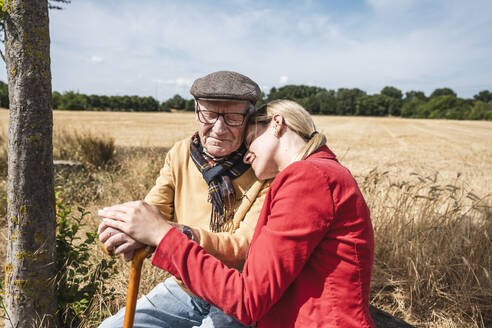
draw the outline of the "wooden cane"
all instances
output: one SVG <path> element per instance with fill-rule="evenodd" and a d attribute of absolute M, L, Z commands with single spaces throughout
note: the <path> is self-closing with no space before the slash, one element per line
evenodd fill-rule
<path fill-rule="evenodd" d="M 129 282 L 126 303 L 126 307 L 123 328 L 133 328 L 134 322 L 135 313 L 137 297 L 139 286 L 142 266 L 143 262 L 148 255 L 152 252 L 153 248 L 149 246 L 148 247 L 137 249 L 132 260 Z"/>

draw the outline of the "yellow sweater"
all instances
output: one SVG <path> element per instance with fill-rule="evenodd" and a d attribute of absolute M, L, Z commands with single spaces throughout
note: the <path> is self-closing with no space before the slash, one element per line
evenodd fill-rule
<path fill-rule="evenodd" d="M 160 212 L 169 220 L 189 226 L 194 232 L 200 236 L 200 245 L 210 254 L 214 256 L 230 267 L 241 269 L 244 263 L 248 249 L 263 203 L 269 184 L 257 179 L 251 168 L 241 175 L 233 180 L 237 200 L 235 207 L 234 219 L 221 230 L 225 232 L 211 232 L 209 228 L 212 206 L 208 199 L 208 187 L 200 172 L 191 158 L 189 150 L 191 139 L 190 137 L 175 144 L 167 153 L 164 165 L 154 187 L 150 191 L 146 197 L 145 201 L 159 208 Z"/>

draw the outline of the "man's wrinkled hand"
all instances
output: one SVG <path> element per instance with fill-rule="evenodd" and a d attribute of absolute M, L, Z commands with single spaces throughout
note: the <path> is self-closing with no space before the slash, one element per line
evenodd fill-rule
<path fill-rule="evenodd" d="M 105 249 L 111 254 L 123 254 L 124 260 L 127 261 L 131 261 L 136 250 L 140 248 L 145 246 L 119 230 L 116 229 L 109 226 L 102 221 L 98 229 L 99 238 L 100 242 L 104 244 Z"/>
<path fill-rule="evenodd" d="M 120 231 L 142 244 L 153 246 L 157 246 L 165 235 L 172 227 L 156 207 L 149 204 L 143 201 L 135 201 L 109 207 L 99 210 L 97 214 L 104 218 L 101 224 L 107 226 L 106 230 L 110 227 Z M 122 244 L 127 240 L 121 236 L 110 236 L 108 239 L 116 238 L 116 244 Z"/>

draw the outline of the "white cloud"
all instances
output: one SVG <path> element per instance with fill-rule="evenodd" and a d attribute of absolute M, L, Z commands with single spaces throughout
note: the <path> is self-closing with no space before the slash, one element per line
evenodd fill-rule
<path fill-rule="evenodd" d="M 281 77 L 280 75 L 279 82 L 281 84 L 285 84 L 287 83 L 289 79 L 288 76 L 282 75 Z"/>
<path fill-rule="evenodd" d="M 102 63 L 104 59 L 102 57 L 96 56 L 92 56 L 90 59 L 91 62 L 94 63 Z"/>

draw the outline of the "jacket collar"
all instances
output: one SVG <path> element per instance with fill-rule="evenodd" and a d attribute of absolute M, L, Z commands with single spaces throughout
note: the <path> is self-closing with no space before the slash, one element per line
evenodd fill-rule
<path fill-rule="evenodd" d="M 317 150 L 305 159 L 307 160 L 318 159 L 322 159 L 322 158 L 326 159 L 337 160 L 336 155 L 325 145 L 323 145 Z"/>

